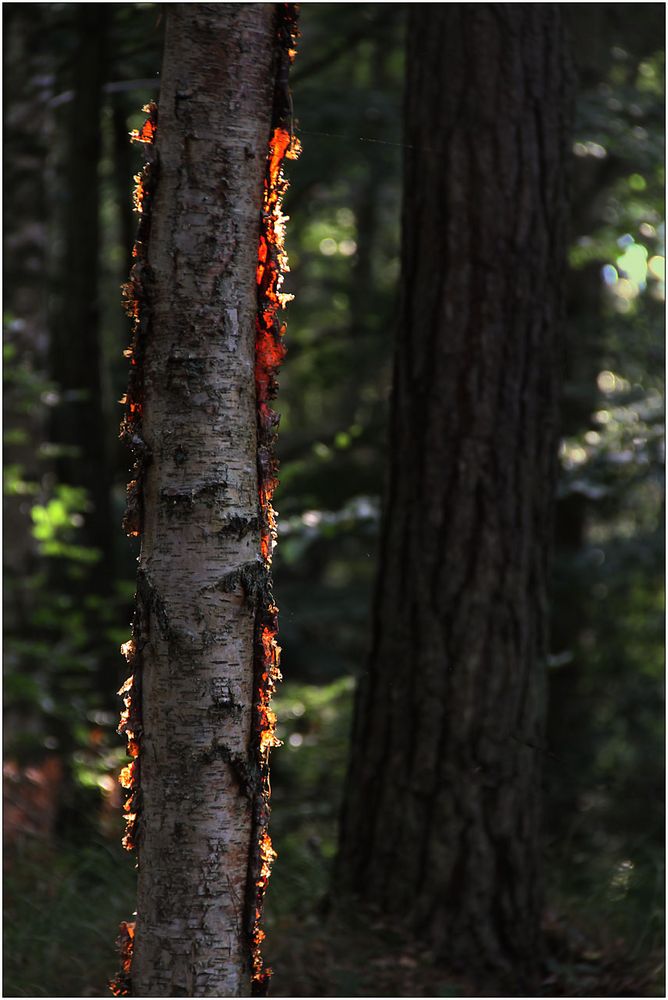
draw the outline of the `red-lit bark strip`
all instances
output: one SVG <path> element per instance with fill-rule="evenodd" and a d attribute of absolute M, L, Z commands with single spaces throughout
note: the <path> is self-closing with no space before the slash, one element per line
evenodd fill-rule
<path fill-rule="evenodd" d="M 127 503 L 123 526 L 130 537 L 139 537 L 142 525 L 142 481 L 148 456 L 142 434 L 143 378 L 143 352 L 149 325 L 148 288 L 146 250 L 150 227 L 150 204 L 155 182 L 155 169 L 152 153 L 157 127 L 157 105 L 153 101 L 143 108 L 149 115 L 141 128 L 130 133 L 131 140 L 143 143 L 147 151 L 147 161 L 142 170 L 134 179 L 133 203 L 139 218 L 137 234 L 132 253 L 133 263 L 128 281 L 122 288 L 125 307 L 132 322 L 130 347 L 123 352 L 130 362 L 130 368 L 127 393 L 121 401 L 126 407 L 121 426 L 121 437 L 130 447 L 133 457 L 133 478 L 127 487 Z M 127 792 L 123 808 L 126 825 L 123 846 L 128 850 L 135 850 L 140 812 L 140 746 L 142 733 L 140 684 L 141 678 L 142 616 L 139 602 L 132 623 L 132 638 L 120 647 L 131 673 L 118 693 L 124 704 L 117 733 L 127 738 L 127 752 L 132 761 L 120 771 L 119 782 Z M 130 996 L 130 979 L 135 923 L 123 921 L 120 926 L 119 943 L 121 967 L 109 988 L 115 996 Z"/>
<path fill-rule="evenodd" d="M 110 989 L 114 996 L 131 996 L 131 971 L 135 926 L 134 922 L 123 921 L 120 925 L 117 942 L 120 958 L 120 969 L 110 984 Z"/>
<path fill-rule="evenodd" d="M 256 348 L 255 371 L 258 435 L 258 480 L 260 527 L 260 556 L 267 583 L 257 610 L 255 643 L 254 726 L 254 749 L 261 788 L 255 800 L 247 913 L 251 940 L 253 995 L 265 995 L 272 970 L 264 965 L 260 947 L 266 935 L 260 926 L 264 898 L 273 862 L 276 857 L 268 830 L 270 811 L 269 755 L 272 747 L 280 744 L 275 734 L 276 717 L 271 707 L 271 698 L 280 679 L 280 647 L 277 642 L 278 612 L 271 591 L 271 564 L 276 535 L 276 513 L 271 505 L 277 482 L 277 464 L 273 449 L 279 417 L 269 406 L 277 391 L 277 373 L 286 351 L 283 339 L 286 330 L 279 314 L 292 297 L 281 292 L 284 274 L 289 270 L 284 245 L 286 216 L 282 212 L 282 203 L 288 184 L 283 172 L 284 158 L 295 159 L 300 153 L 299 141 L 292 135 L 291 104 L 287 81 L 289 68 L 296 54 L 297 5 L 283 4 L 279 26 L 279 46 L 272 133 L 268 150 L 257 264 L 258 309 L 256 320 Z"/>

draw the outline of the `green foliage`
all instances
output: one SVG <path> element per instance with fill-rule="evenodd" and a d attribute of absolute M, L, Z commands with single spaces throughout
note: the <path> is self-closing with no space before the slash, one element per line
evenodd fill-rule
<path fill-rule="evenodd" d="M 609 48 L 600 65 L 590 66 L 595 53 L 581 54 L 581 75 L 590 81 L 579 95 L 574 167 L 578 232 L 571 251 L 572 283 L 580 295 L 573 304 L 564 411 L 565 436 L 561 448 L 561 476 L 552 614 L 553 649 L 546 803 L 551 897 L 585 933 L 596 934 L 603 949 L 616 947 L 637 960 L 660 949 L 663 933 L 663 666 L 663 483 L 664 437 L 663 369 L 664 233 L 662 122 L 663 118 L 663 56 L 635 24 Z"/>
<path fill-rule="evenodd" d="M 43 504 L 35 504 L 31 510 L 31 517 L 33 522 L 32 535 L 39 543 L 38 550 L 41 555 L 67 558 L 77 562 L 94 563 L 99 560 L 101 553 L 96 549 L 80 545 L 70 544 L 68 540 L 73 537 L 75 529 L 83 524 L 83 513 L 88 508 L 85 489 L 56 483 L 55 495 Z"/>
<path fill-rule="evenodd" d="M 309 901 L 322 900 L 328 891 L 332 862 L 336 848 L 337 818 L 345 774 L 353 694 L 352 679 L 345 677 L 325 686 L 288 683 L 283 685 L 275 703 L 279 721 L 278 735 L 285 745 L 273 753 L 272 768 L 273 805 L 272 837 L 281 861 L 275 866 L 269 897 L 269 921 L 297 912 Z"/>
<path fill-rule="evenodd" d="M 84 543 L 83 532 L 89 503 L 85 490 L 56 480 L 53 448 L 28 440 L 31 434 L 47 435 L 49 408 L 57 403 L 59 389 L 37 370 L 31 357 L 18 351 L 15 326 L 9 317 L 4 354 L 5 432 L 6 463 L 3 474 L 7 513 L 26 535 L 20 559 L 13 556 L 14 537 L 7 540 L 4 580 L 5 644 L 4 685 L 6 714 L 5 753 L 20 761 L 30 761 L 56 749 L 68 756 L 88 749 L 91 729 L 102 724 L 106 743 L 113 742 L 116 717 L 114 694 L 120 675 L 110 643 L 111 630 L 118 629 L 128 597 L 100 596 L 106 582 L 95 577 L 100 551 Z M 100 664 L 109 664 L 113 664 L 105 679 L 106 691 L 99 686 Z M 76 790 L 70 790 L 72 800 L 76 801 Z"/>

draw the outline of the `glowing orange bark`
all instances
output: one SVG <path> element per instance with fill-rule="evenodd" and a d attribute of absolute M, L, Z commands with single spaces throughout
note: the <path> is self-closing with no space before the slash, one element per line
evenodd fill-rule
<path fill-rule="evenodd" d="M 127 486 L 127 508 L 123 526 L 131 537 L 139 536 L 141 528 L 141 486 L 144 458 L 141 429 L 143 387 L 141 363 L 144 336 L 148 319 L 144 317 L 145 294 L 141 278 L 144 255 L 143 250 L 148 233 L 149 221 L 148 211 L 153 185 L 152 165 L 149 161 L 135 179 L 136 184 L 133 196 L 135 209 L 141 217 L 133 250 L 134 262 L 128 283 L 122 288 L 126 310 L 132 321 L 131 347 L 123 353 L 130 359 L 130 373 L 128 391 L 121 401 L 125 403 L 126 411 L 121 427 L 121 437 L 129 443 L 133 451 L 135 476 Z M 139 812 L 138 806 L 140 762 L 138 758 L 141 734 L 139 687 L 139 662 L 137 644 L 134 638 L 122 645 L 121 650 L 132 672 L 118 693 L 123 699 L 125 708 L 122 712 L 118 732 L 126 735 L 128 742 L 127 751 L 134 761 L 122 770 L 119 780 L 128 793 L 124 806 L 126 830 L 122 845 L 129 850 L 134 850 Z M 149 114 L 141 129 L 130 132 L 130 138 L 150 146 L 154 143 L 157 129 L 157 106 L 152 102 L 143 109 Z"/>
<path fill-rule="evenodd" d="M 118 944 L 121 960 L 121 969 L 114 979 L 110 984 L 110 990 L 114 996 L 128 996 L 130 992 L 130 981 L 135 927 L 135 923 L 123 921 L 120 926 Z"/>
<path fill-rule="evenodd" d="M 123 352 L 130 362 L 128 391 L 120 401 L 126 408 L 121 427 L 121 436 L 133 451 L 135 476 L 127 486 L 127 506 L 123 524 L 129 536 L 138 537 L 141 530 L 141 489 L 145 456 L 141 428 L 143 386 L 141 361 L 148 317 L 144 315 L 145 296 L 141 276 L 149 224 L 149 209 L 154 180 L 151 161 L 147 163 L 140 174 L 136 175 L 133 201 L 135 209 L 141 217 L 132 254 L 134 261 L 129 280 L 122 290 L 126 310 L 132 321 L 131 346 Z M 127 794 L 123 807 L 126 828 L 122 843 L 127 850 L 135 850 L 139 816 L 140 744 L 142 731 L 139 680 L 141 666 L 137 642 L 139 629 L 136 619 L 133 625 L 133 637 L 120 647 L 131 671 L 118 693 L 124 704 L 117 732 L 127 738 L 127 754 L 133 760 L 120 771 L 119 782 Z M 114 996 L 128 996 L 130 991 L 130 978 L 135 923 L 123 922 L 120 928 L 119 944 L 122 967 L 109 985 Z M 152 102 L 143 109 L 149 114 L 142 128 L 130 133 L 131 139 L 150 145 L 154 143 L 157 127 L 157 106 Z"/>
<path fill-rule="evenodd" d="M 283 214 L 282 203 L 288 184 L 283 172 L 284 158 L 296 159 L 300 151 L 299 141 L 284 127 L 276 126 L 269 143 L 256 276 L 258 288 L 258 310 L 256 320 L 256 358 L 255 371 L 258 429 L 258 480 L 260 511 L 260 548 L 263 565 L 269 575 L 276 536 L 276 514 L 271 503 L 277 483 L 277 465 L 272 449 L 279 417 L 268 404 L 277 392 L 276 374 L 286 352 L 283 340 L 286 328 L 280 319 L 280 312 L 293 297 L 281 292 L 285 273 L 289 270 L 284 244 L 286 218 Z M 252 933 L 254 992 L 265 991 L 272 970 L 264 967 L 260 947 L 265 935 L 260 926 L 264 896 L 276 855 L 268 832 L 270 787 L 269 782 L 269 751 L 280 743 L 275 734 L 276 716 L 271 707 L 271 699 L 277 683 L 281 680 L 280 663 L 280 647 L 277 641 L 278 626 L 276 606 L 270 598 L 265 607 L 260 609 L 258 624 L 259 635 L 256 671 L 256 727 L 257 761 L 262 779 L 262 791 L 255 813 L 256 833 L 260 868 L 255 884 Z M 294 44 L 288 50 L 290 62 L 295 56 Z M 291 37 L 294 42 L 295 32 L 293 24 Z"/>

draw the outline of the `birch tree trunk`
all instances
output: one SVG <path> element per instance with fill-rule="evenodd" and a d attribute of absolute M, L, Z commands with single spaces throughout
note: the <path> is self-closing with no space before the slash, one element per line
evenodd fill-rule
<path fill-rule="evenodd" d="M 287 5 L 263 4 L 169 4 L 153 164 L 140 182 L 137 198 L 143 209 L 129 298 L 137 322 L 126 430 L 137 456 L 138 481 L 130 487 L 142 509 L 128 515 L 129 532 L 142 534 L 133 640 L 124 648 L 135 675 L 125 688 L 127 710 L 123 723 L 134 759 L 124 780 L 131 787 L 129 837 L 138 848 L 139 888 L 131 972 L 133 994 L 150 997 L 251 995 L 251 978 L 262 979 L 252 947 L 259 946 L 257 892 L 272 850 L 257 843 L 267 834 L 257 819 L 266 809 L 258 760 L 254 668 L 258 645 L 258 602 L 267 595 L 267 560 L 261 559 L 262 523 L 258 487 L 258 429 L 255 373 L 258 247 L 267 156 L 285 47 L 279 46 Z M 154 113 L 139 136 L 150 145 L 154 130 Z"/>
<path fill-rule="evenodd" d="M 508 972 L 517 990 L 528 983 L 539 959 L 541 896 L 539 823 L 541 759 L 544 749 L 544 675 L 547 563 L 556 462 L 557 344 L 566 211 L 564 184 L 568 107 L 563 38 L 558 5 L 416 4 L 411 7 L 408 38 L 402 276 L 390 436 L 391 456 L 369 666 L 359 687 L 337 883 L 388 915 L 404 922 L 448 959 L 475 972 L 492 969 Z"/>

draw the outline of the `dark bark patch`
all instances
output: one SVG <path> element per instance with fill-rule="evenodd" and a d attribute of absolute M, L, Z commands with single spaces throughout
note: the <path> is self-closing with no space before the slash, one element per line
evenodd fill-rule
<path fill-rule="evenodd" d="M 222 520 L 223 525 L 217 533 L 221 540 L 233 537 L 239 541 L 251 533 L 257 533 L 259 526 L 259 520 L 258 516 L 248 517 L 235 514 L 223 515 Z"/>
<path fill-rule="evenodd" d="M 241 793 L 252 800 L 259 794 L 261 786 L 261 778 L 253 762 L 245 755 L 232 750 L 214 738 L 210 746 L 198 752 L 193 759 L 196 764 L 210 764 L 214 761 L 222 759 L 228 764 Z"/>
<path fill-rule="evenodd" d="M 243 706 L 236 702 L 232 693 L 229 682 L 220 677 L 216 677 L 211 679 L 210 683 L 212 707 L 217 710 L 235 712 L 239 712 L 243 710 Z"/>
<path fill-rule="evenodd" d="M 257 560 L 252 562 L 248 562 L 223 576 L 214 586 L 218 590 L 227 593 L 235 593 L 240 589 L 251 607 L 255 608 L 259 606 L 266 607 L 271 601 L 271 578 L 269 568 L 263 563 Z"/>
<path fill-rule="evenodd" d="M 219 506 L 225 499 L 227 488 L 227 482 L 216 482 L 206 483 L 199 486 L 184 490 L 168 488 L 161 491 L 160 496 L 160 501 L 167 512 L 176 514 L 185 509 L 190 509 L 199 504 L 209 508 Z"/>

